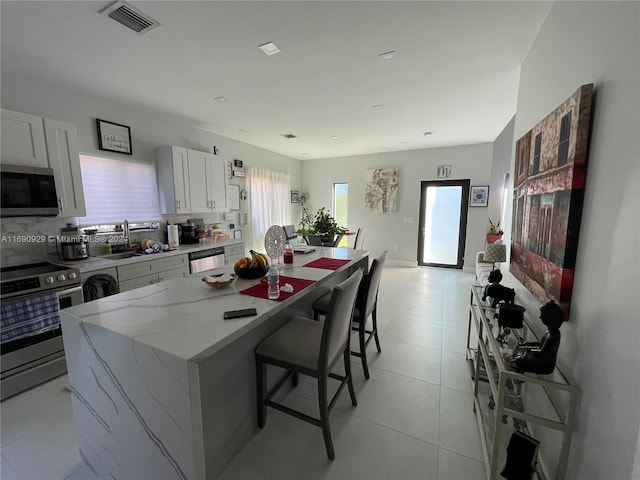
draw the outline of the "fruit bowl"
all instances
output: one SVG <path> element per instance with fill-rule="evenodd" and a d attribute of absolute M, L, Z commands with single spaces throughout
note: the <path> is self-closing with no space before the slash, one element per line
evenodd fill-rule
<path fill-rule="evenodd" d="M 234 266 L 234 270 L 238 277 L 245 279 L 256 279 L 261 277 L 267 274 L 269 267 L 270 266 L 266 265 L 265 266 L 241 268 L 237 266 Z"/>
<path fill-rule="evenodd" d="M 233 274 L 229 275 L 230 274 L 218 274 L 216 275 L 206 276 L 201 279 L 204 283 L 210 287 L 217 289 L 222 289 L 227 287 L 231 285 L 237 276 Z M 224 276 L 227 280 L 222 280 Z M 232 278 L 227 278 L 230 276 Z"/>

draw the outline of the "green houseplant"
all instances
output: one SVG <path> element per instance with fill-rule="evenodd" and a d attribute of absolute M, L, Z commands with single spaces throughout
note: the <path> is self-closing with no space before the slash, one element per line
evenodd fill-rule
<path fill-rule="evenodd" d="M 303 235 L 319 237 L 322 244 L 331 243 L 333 242 L 335 236 L 346 232 L 346 228 L 338 226 L 336 220 L 326 208 L 322 206 L 313 217 L 307 216 L 302 218 L 298 232 Z"/>

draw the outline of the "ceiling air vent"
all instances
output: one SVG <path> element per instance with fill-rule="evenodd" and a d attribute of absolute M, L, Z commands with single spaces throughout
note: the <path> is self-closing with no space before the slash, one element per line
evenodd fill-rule
<path fill-rule="evenodd" d="M 280 135 L 282 136 L 289 139 L 297 138 L 297 136 L 291 133 L 287 133 L 289 134 L 284 134 Z"/>
<path fill-rule="evenodd" d="M 117 1 L 99 13 L 106 15 L 139 35 L 146 33 L 160 25 L 160 23 L 124 1 Z"/>

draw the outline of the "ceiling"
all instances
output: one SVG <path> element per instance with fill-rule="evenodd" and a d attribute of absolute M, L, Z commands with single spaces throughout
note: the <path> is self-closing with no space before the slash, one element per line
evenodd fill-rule
<path fill-rule="evenodd" d="M 427 1 L 257 1 L 133 1 L 129 3 L 162 24 L 141 36 L 99 13 L 113 1 L 1 1 L 1 70 L 37 78 L 105 97 L 138 104 L 185 117 L 195 127 L 299 159 L 307 159 L 492 142 L 515 113 L 520 66 L 552 2 L 460 1 L 435 2 Z M 257 46 L 273 41 L 282 52 L 267 57 Z M 395 50 L 396 58 L 386 61 L 380 54 Z M 294 134 L 297 138 L 287 139 L 282 134 Z"/>

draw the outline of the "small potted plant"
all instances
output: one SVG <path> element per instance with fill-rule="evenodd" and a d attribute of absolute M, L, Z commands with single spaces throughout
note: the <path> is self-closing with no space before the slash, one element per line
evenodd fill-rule
<path fill-rule="evenodd" d="M 486 242 L 492 244 L 501 239 L 504 233 L 503 229 L 500 227 L 500 223 L 499 221 L 495 223 L 489 218 L 489 223 L 490 225 L 486 237 Z"/>
<path fill-rule="evenodd" d="M 314 221 L 312 225 L 312 229 L 315 234 L 320 236 L 323 243 L 332 243 L 334 239 L 335 235 L 345 233 L 346 229 L 342 227 L 339 227 L 335 219 L 325 207 L 321 207 L 315 215 Z"/>

